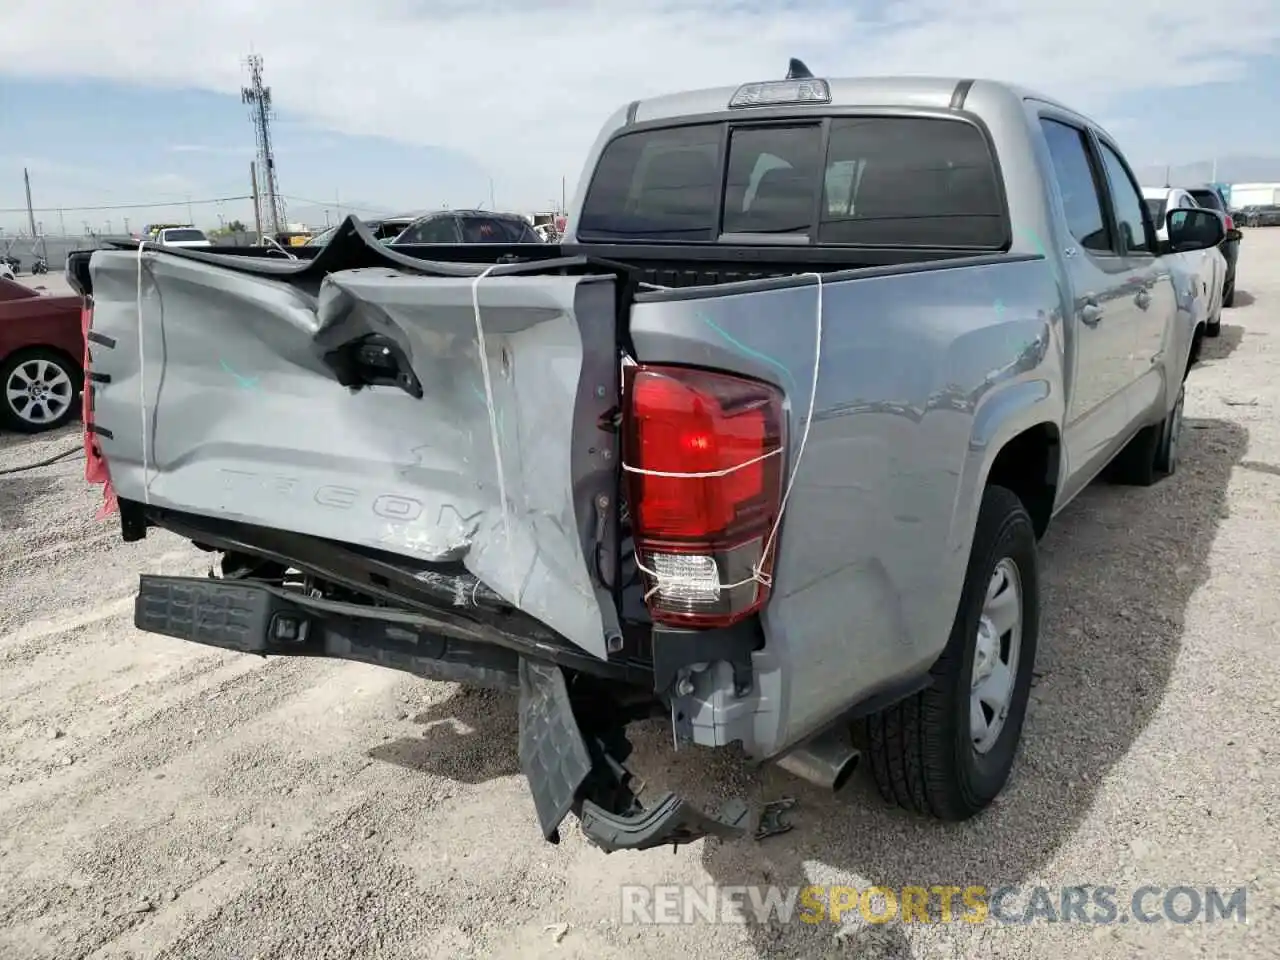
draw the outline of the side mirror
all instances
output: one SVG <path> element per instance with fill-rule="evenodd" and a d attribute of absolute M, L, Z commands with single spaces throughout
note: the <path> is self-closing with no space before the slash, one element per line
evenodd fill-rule
<path fill-rule="evenodd" d="M 1168 240 L 1169 251 L 1174 253 L 1189 252 L 1215 247 L 1223 241 L 1226 235 L 1225 220 L 1217 211 L 1205 208 L 1179 208 L 1169 212 L 1167 216 Z"/>

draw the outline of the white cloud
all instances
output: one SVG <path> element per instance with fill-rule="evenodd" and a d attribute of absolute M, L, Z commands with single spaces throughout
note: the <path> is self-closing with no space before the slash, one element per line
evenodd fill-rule
<path fill-rule="evenodd" d="M 106 77 L 153 85 L 198 87 L 237 95 L 246 78 L 241 60 L 251 47 L 262 54 L 277 107 L 318 126 L 452 148 L 469 154 L 502 181 L 504 190 L 540 200 L 565 173 L 573 182 L 600 123 L 619 105 L 654 94 L 781 75 L 790 56 L 800 56 L 819 75 L 929 74 L 992 77 L 1020 81 L 1090 112 L 1123 111 L 1125 96 L 1150 87 L 1177 87 L 1240 77 L 1247 57 L 1273 53 L 1280 38 L 1274 0 L 1005 0 L 891 0 L 862 9 L 833 0 L 755 5 L 727 0 L 657 0 L 628 6 L 620 0 L 545 0 L 537 4 L 488 0 L 387 0 L 362 6 L 337 0 L 118 0 L 96 5 L 79 0 L 8 4 L 0 15 L 0 71 L 17 75 Z"/>

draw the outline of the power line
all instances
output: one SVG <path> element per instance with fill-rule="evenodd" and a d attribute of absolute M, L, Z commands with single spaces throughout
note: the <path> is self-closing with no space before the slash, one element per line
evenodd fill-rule
<path fill-rule="evenodd" d="M 307 204 L 324 208 L 350 210 L 377 215 L 386 212 L 380 209 L 356 206 L 348 204 L 341 204 L 335 201 L 322 201 L 289 195 L 282 197 L 291 202 Z"/>
<path fill-rule="evenodd" d="M 32 207 L 33 212 L 48 213 L 61 212 L 66 213 L 128 209 L 156 208 L 189 205 L 205 205 L 248 200 L 253 199 L 248 195 L 240 195 L 205 199 L 177 200 L 160 202 L 126 203 L 90 206 Z M 18 208 L 0 208 L 0 214 L 9 213 L 26 213 L 26 206 Z"/>

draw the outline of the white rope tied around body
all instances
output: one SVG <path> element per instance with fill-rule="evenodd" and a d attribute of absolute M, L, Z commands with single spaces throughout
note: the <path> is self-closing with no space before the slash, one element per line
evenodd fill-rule
<path fill-rule="evenodd" d="M 498 265 L 493 263 L 475 276 L 471 284 L 471 295 L 490 436 L 497 474 L 500 505 L 502 513 L 502 530 L 513 584 L 516 584 L 514 551 L 511 536 L 507 494 L 496 408 L 486 347 L 486 340 L 478 295 L 479 285 Z"/>
<path fill-rule="evenodd" d="M 144 248 L 149 241 L 139 240 L 137 254 L 137 275 L 136 298 L 138 352 L 139 368 L 138 372 L 143 482 L 144 504 L 150 506 L 150 480 L 149 435 L 147 412 L 145 354 L 144 346 L 143 281 Z"/>
<path fill-rule="evenodd" d="M 754 582 L 770 589 L 773 577 L 761 569 L 771 553 L 790 497 L 795 485 L 805 450 L 816 405 L 816 395 L 821 366 L 823 323 L 823 278 L 820 273 L 807 272 L 796 276 L 815 278 L 817 297 L 816 306 L 814 356 L 807 411 L 797 448 L 795 462 L 779 505 L 779 509 L 760 556 L 749 577 L 731 584 L 718 584 L 719 590 L 731 590 Z M 720 470 L 692 473 L 652 471 L 624 463 L 623 469 L 632 473 L 671 479 L 706 479 L 723 477 L 772 457 L 782 455 L 785 451 L 782 446 L 743 462 Z M 634 551 L 637 567 L 652 579 L 654 584 L 645 594 L 646 601 L 660 590 L 668 587 L 703 586 L 703 582 L 684 577 L 662 574 L 645 566 L 641 559 L 638 548 Z"/>

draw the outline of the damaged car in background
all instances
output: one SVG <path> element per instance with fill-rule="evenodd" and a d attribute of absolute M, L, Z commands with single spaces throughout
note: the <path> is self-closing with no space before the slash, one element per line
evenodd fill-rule
<path fill-rule="evenodd" d="M 862 757 L 886 799 L 929 816 L 958 821 L 980 813 L 1005 786 L 1022 732 L 1040 625 L 1037 543 L 1053 517 L 1105 468 L 1116 481 L 1147 485 L 1175 471 L 1192 339 L 1210 318 L 1197 254 L 1223 240 L 1222 220 L 1210 210 L 1180 209 L 1153 223 L 1124 157 L 1103 129 L 1059 103 L 1002 83 L 952 79 L 818 79 L 793 60 L 788 78 L 635 101 L 612 116 L 589 155 L 561 244 L 383 244 L 354 218 L 294 263 L 268 260 L 259 251 L 107 250 L 71 254 L 67 271 L 90 310 L 86 442 L 89 477 L 101 481 L 127 541 L 163 527 L 217 554 L 214 577 L 142 576 L 134 622 L 144 630 L 247 653 L 348 658 L 439 679 L 520 691 L 520 756 L 542 832 L 551 841 L 570 812 L 601 849 L 638 849 L 742 832 L 749 816 L 742 802 L 704 813 L 674 793 L 642 799 L 629 767 L 628 722 L 667 717 L 679 743 L 743 751 L 834 789 Z"/>

